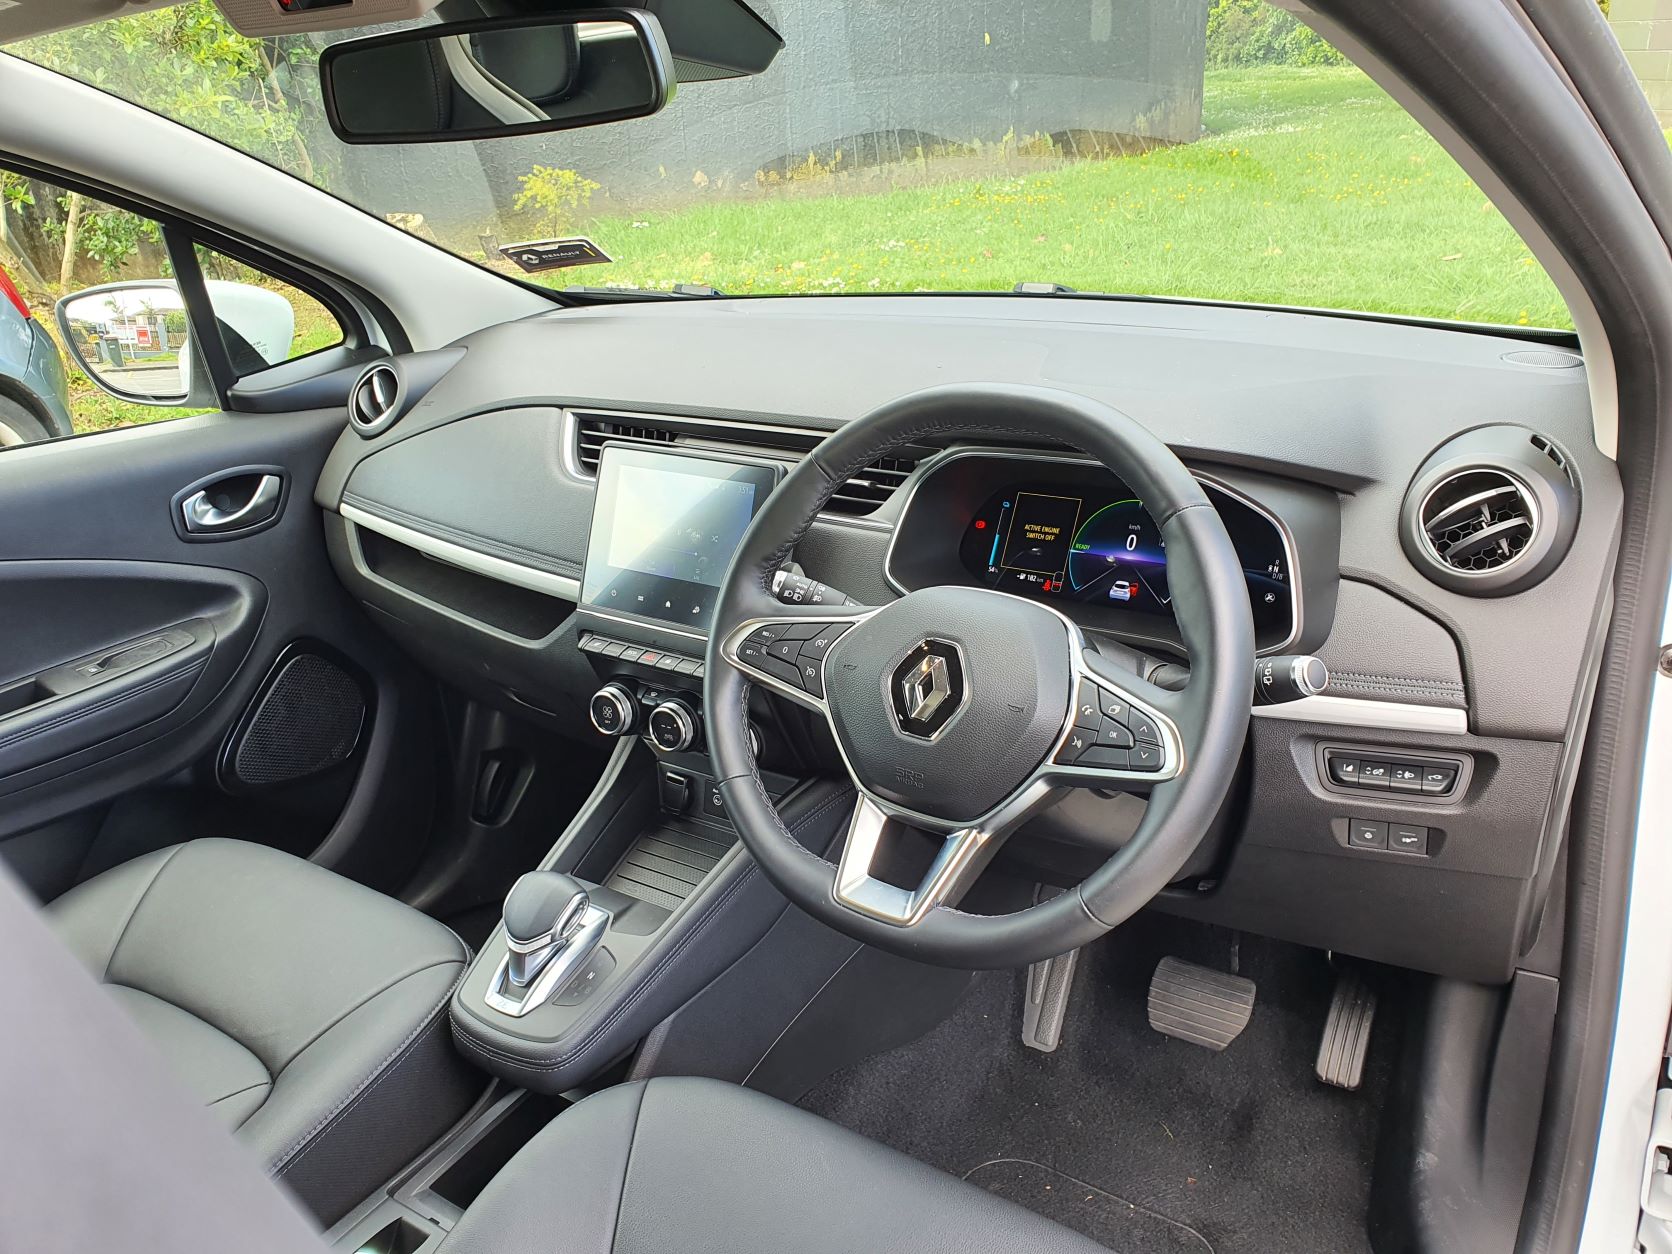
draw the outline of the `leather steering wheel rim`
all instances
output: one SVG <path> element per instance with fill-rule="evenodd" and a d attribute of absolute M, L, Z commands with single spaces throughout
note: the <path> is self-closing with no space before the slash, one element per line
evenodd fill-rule
<path fill-rule="evenodd" d="M 827 438 L 777 487 L 741 540 L 717 600 L 707 659 L 706 721 L 709 743 L 729 815 L 761 870 L 791 901 L 828 925 L 858 940 L 916 960 L 969 969 L 1015 967 L 1066 952 L 1098 938 L 1149 902 L 1174 879 L 1222 807 L 1246 738 L 1251 702 L 1254 638 L 1244 574 L 1222 521 L 1195 477 L 1166 446 L 1130 417 L 1103 403 L 1058 389 L 950 384 L 910 394 L 849 423 Z M 837 488 L 875 458 L 904 443 L 954 436 L 1067 444 L 1100 462 L 1138 494 L 1163 537 L 1173 606 L 1190 663 L 1190 681 L 1182 691 L 1164 693 L 1099 656 L 1069 624 L 1075 647 L 1089 672 L 1164 708 L 1176 724 L 1182 760 L 1178 774 L 1152 787 L 1145 815 L 1130 841 L 1076 888 L 1010 915 L 973 915 L 939 903 L 906 927 L 861 913 L 837 898 L 837 866 L 803 847 L 783 824 L 761 779 L 749 740 L 747 712 L 751 681 L 721 645 L 751 620 L 793 615 L 772 593 L 772 580 Z"/>

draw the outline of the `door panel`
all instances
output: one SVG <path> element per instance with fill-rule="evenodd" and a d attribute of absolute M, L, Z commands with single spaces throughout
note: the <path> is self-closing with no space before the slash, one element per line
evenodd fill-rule
<path fill-rule="evenodd" d="M 12 449 L 0 455 L 0 854 L 15 836 L 26 863 L 52 863 L 61 882 L 68 857 L 41 859 L 42 844 L 120 828 L 127 854 L 199 833 L 196 816 L 213 816 L 211 830 L 291 847 L 383 887 L 397 884 L 424 851 L 436 748 L 432 687 L 371 628 L 332 573 L 312 492 L 324 459 L 345 425 L 342 409 L 254 416 L 217 413 L 77 439 Z M 292 664 L 298 654 L 328 658 L 351 681 L 332 698 L 357 689 L 364 713 L 333 711 L 341 742 L 330 753 L 289 755 L 303 765 L 261 775 L 254 786 L 217 765 L 270 697 L 275 675 L 324 673 Z M 210 505 L 224 513 L 237 509 L 252 468 L 284 480 L 269 521 L 206 538 L 184 526 L 182 508 L 203 486 L 228 477 L 228 499 Z M 267 730 L 284 753 L 315 723 L 305 705 L 301 720 Z"/>

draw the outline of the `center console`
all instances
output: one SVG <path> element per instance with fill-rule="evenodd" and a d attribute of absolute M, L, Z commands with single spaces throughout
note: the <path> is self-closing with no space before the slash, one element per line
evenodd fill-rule
<path fill-rule="evenodd" d="M 486 1070 L 535 1092 L 558 1093 L 596 1076 L 756 944 L 785 910 L 786 902 L 757 871 L 726 815 L 703 736 L 704 656 L 715 597 L 737 543 L 782 473 L 774 463 L 723 459 L 611 445 L 604 449 L 577 618 L 577 645 L 598 678 L 588 713 L 594 729 L 616 745 L 596 790 L 533 874 L 523 877 L 506 901 L 505 914 L 453 995 L 452 1021 L 461 1050 Z M 822 853 L 841 834 L 852 805 L 846 785 L 801 776 L 770 725 L 753 729 L 764 781 L 791 829 L 812 851 Z"/>

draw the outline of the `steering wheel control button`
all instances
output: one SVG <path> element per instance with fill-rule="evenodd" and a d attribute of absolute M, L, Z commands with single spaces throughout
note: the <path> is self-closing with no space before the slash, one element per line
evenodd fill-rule
<path fill-rule="evenodd" d="M 1074 727 L 1070 731 L 1067 739 L 1062 748 L 1058 750 L 1054 760 L 1060 764 L 1076 764 L 1083 755 L 1095 747 L 1095 735 L 1082 728 Z"/>
<path fill-rule="evenodd" d="M 1099 747 L 1109 747 L 1123 749 L 1130 749 L 1136 743 L 1133 734 L 1126 726 L 1106 716 L 1101 722 L 1098 730 L 1097 743 Z"/>
<path fill-rule="evenodd" d="M 1159 731 L 1153 720 L 1134 708 L 1126 720 L 1126 726 L 1137 741 L 1158 745 L 1162 742 Z"/>
<path fill-rule="evenodd" d="M 1426 827 L 1395 823 L 1389 825 L 1388 848 L 1394 851 L 1423 856 L 1427 856 L 1429 831 Z"/>
<path fill-rule="evenodd" d="M 829 650 L 848 629 L 849 624 L 829 624 L 820 626 L 818 633 L 800 644 L 800 658 L 805 659 L 818 660 L 826 656 Z"/>
<path fill-rule="evenodd" d="M 811 695 L 822 700 L 824 696 L 823 671 L 823 664 L 821 659 L 802 657 L 798 663 L 800 686 Z"/>
<path fill-rule="evenodd" d="M 1076 726 L 1092 729 L 1096 729 L 1102 721 L 1102 703 L 1104 695 L 1100 689 L 1089 681 L 1082 679 L 1079 683 L 1076 705 L 1075 722 Z"/>
<path fill-rule="evenodd" d="M 799 660 L 801 647 L 800 641 L 786 638 L 781 638 L 766 644 L 766 655 L 783 662 L 795 663 Z"/>
<path fill-rule="evenodd" d="M 1124 748 L 1107 747 L 1099 745 L 1089 749 L 1081 755 L 1075 764 L 1082 767 L 1121 770 L 1129 769 L 1131 765 L 1129 751 Z"/>
<path fill-rule="evenodd" d="M 1378 849 L 1387 849 L 1389 845 L 1389 826 L 1387 822 L 1372 820 L 1350 819 L 1348 825 L 1348 843 L 1355 848 Z"/>
<path fill-rule="evenodd" d="M 1163 754 L 1159 745 L 1144 743 L 1137 743 L 1128 752 L 1129 768 L 1136 771 L 1157 772 L 1162 768 Z"/>
<path fill-rule="evenodd" d="M 1127 722 L 1133 711 L 1128 702 L 1123 698 L 1099 689 L 1101 714 L 1107 719 L 1111 719 L 1123 724 Z"/>
<path fill-rule="evenodd" d="M 754 664 L 763 672 L 796 689 L 805 690 L 801 677 L 799 660 L 787 661 L 763 653 L 759 661 Z"/>

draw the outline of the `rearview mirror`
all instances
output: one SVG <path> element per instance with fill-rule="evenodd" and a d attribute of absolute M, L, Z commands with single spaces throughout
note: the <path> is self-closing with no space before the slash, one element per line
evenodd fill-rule
<path fill-rule="evenodd" d="M 543 17 L 497 18 L 436 25 L 334 44 L 321 54 L 320 71 L 327 115 L 336 134 L 348 143 L 398 143 L 467 140 L 577 128 L 656 114 L 676 90 L 671 55 L 656 17 L 636 9 L 600 9 Z"/>

